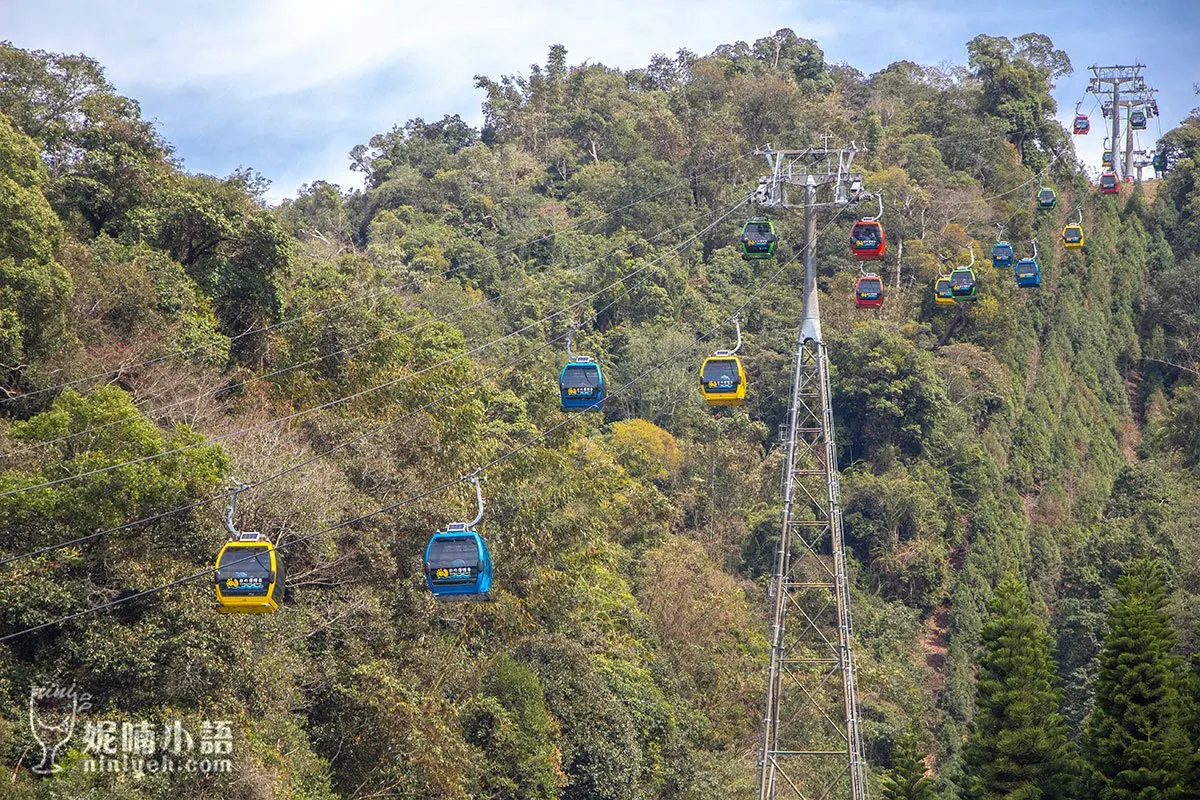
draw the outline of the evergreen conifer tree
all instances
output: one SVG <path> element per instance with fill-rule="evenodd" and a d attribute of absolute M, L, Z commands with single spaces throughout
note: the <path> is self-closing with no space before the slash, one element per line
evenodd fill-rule
<path fill-rule="evenodd" d="M 1184 796 L 1188 800 L 1200 800 L 1200 652 L 1193 652 L 1190 656 L 1190 668 L 1187 684 L 1188 689 L 1185 703 L 1186 713 L 1186 727 L 1190 741 L 1190 757 L 1185 769 Z M 1194 633 L 1200 638 L 1200 626 Z"/>
<path fill-rule="evenodd" d="M 1092 795 L 1099 800 L 1178 800 L 1183 797 L 1189 744 L 1183 725 L 1182 697 L 1179 688 L 1182 664 L 1171 651 L 1177 642 L 1166 609 L 1167 593 L 1155 564 L 1147 558 L 1134 562 L 1118 582 L 1119 597 L 1110 609 L 1095 687 L 1095 702 L 1086 727 L 1085 746 Z"/>
<path fill-rule="evenodd" d="M 990 608 L 990 618 L 983 629 L 977 689 L 977 709 L 971 737 L 965 749 L 962 797 L 970 800 L 1068 800 L 1075 797 L 1079 762 L 1068 739 L 1065 719 L 1059 712 L 1060 694 L 1055 685 L 1055 667 L 1051 639 L 1044 621 L 1033 613 L 1024 584 L 1012 575 L 998 585 Z"/>
<path fill-rule="evenodd" d="M 915 735 L 902 742 L 894 760 L 894 766 L 883 775 L 880 782 L 882 800 L 933 800 L 934 796 L 933 782 L 926 776 L 926 765 L 919 757 Z"/>

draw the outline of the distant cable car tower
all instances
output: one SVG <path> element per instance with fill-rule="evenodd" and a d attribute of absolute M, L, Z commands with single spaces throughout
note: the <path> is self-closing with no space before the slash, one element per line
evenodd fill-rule
<path fill-rule="evenodd" d="M 1118 181 L 1129 178 L 1135 166 L 1134 131 L 1144 129 L 1148 118 L 1158 116 L 1158 106 L 1155 96 L 1157 90 L 1147 86 L 1141 71 L 1145 69 L 1144 63 L 1131 65 L 1091 66 L 1092 75 L 1086 91 L 1101 99 L 1103 114 L 1111 120 L 1112 161 L 1111 168 Z M 1123 151 L 1121 145 L 1121 127 L 1122 109 L 1126 109 L 1127 120 Z"/>

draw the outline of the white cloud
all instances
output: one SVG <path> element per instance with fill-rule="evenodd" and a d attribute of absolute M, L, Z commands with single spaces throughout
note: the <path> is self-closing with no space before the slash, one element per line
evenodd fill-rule
<path fill-rule="evenodd" d="M 103 11 L 81 12 L 88 4 L 66 0 L 16 0 L 14 32 L 30 32 L 40 42 L 16 44 L 87 52 L 99 58 L 123 83 L 159 91 L 182 87 L 198 87 L 246 100 L 339 84 L 382 69 L 395 69 L 398 77 L 431 81 L 461 80 L 479 72 L 522 70 L 532 58 L 541 61 L 549 44 L 564 41 L 574 56 L 628 66 L 642 63 L 655 51 L 671 52 L 680 47 L 704 48 L 735 37 L 758 37 L 770 31 L 772 20 L 784 20 L 808 37 L 831 35 L 832 25 L 803 20 L 786 0 L 758 0 L 751 15 L 745 5 L 715 0 L 662 0 L 633 3 L 536 0 L 516 0 L 466 3 L 390 2 L 386 0 L 261 0 L 253 3 L 127 4 L 138 8 L 124 14 L 107 4 Z M 57 21 L 50 31 L 44 23 L 48 17 Z"/>
<path fill-rule="evenodd" d="M 965 61 L 964 43 L 978 32 L 1008 35 L 1043 29 L 1080 60 L 1079 50 L 1129 44 L 1129 37 L 1104 28 L 1102 8 L 1083 18 L 1032 0 L 1011 0 L 1002 4 L 978 0 L 949 8 L 933 0 L 862 0 L 834 3 L 811 0 L 660 0 L 592 2 L 581 0 L 472 0 L 452 4 L 409 0 L 167 0 L 2 0 L 3 34 L 20 47 L 85 53 L 100 60 L 118 91 L 140 100 L 147 115 L 161 120 L 163 134 L 178 145 L 189 169 L 222 174 L 239 163 L 254 166 L 274 179 L 276 195 L 292 194 L 300 183 L 321 178 L 352 186 L 360 181 L 347 169 L 349 148 L 414 116 L 433 119 L 456 112 L 475 125 L 481 122 L 480 97 L 472 76 L 526 73 L 531 62 L 543 63 L 550 44 L 565 44 L 572 64 L 588 59 L 627 69 L 646 64 L 652 54 L 686 48 L 704 54 L 720 43 L 754 40 L 784 26 L 819 42 L 830 61 L 847 61 L 868 74 L 900 58 L 925 63 Z M 1065 122 L 1073 108 L 1075 86 L 1065 84 L 1058 94 Z"/>
<path fill-rule="evenodd" d="M 79 0 L 10 0 L 8 34 L 19 47 L 85 53 L 101 61 L 117 90 L 142 101 L 145 113 L 162 121 L 164 135 L 177 143 L 189 169 L 220 174 L 239 163 L 253 164 L 275 180 L 273 194 L 289 194 L 301 183 L 318 177 L 352 186 L 360 181 L 347 168 L 347 151 L 374 134 L 418 115 L 432 120 L 456 112 L 475 125 L 482 121 L 480 93 L 474 87 L 473 76 L 527 73 L 530 63 L 543 63 L 551 43 L 565 44 L 572 64 L 587 59 L 625 68 L 647 64 L 651 54 L 687 48 L 704 54 L 720 43 L 756 39 L 784 26 L 807 38 L 830 39 L 838 26 L 797 10 L 786 0 L 758 0 L 751 14 L 745 4 L 718 0 L 656 0 L 600 3 L 581 0 L 513 0 L 454 4 L 379 0 L 275 0 L 105 4 L 102 8 Z M 288 140 L 305 139 L 304 147 L 290 156 L 254 148 L 253 135 L 270 140 L 285 128 Z M 204 144 L 205 137 L 232 143 L 252 138 L 248 152 L 218 154 Z"/>

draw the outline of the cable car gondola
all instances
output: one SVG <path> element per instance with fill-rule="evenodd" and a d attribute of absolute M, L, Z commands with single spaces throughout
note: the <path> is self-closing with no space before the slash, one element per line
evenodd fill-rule
<path fill-rule="evenodd" d="M 1019 287 L 1027 288 L 1031 288 L 1040 286 L 1040 268 L 1035 258 L 1022 259 L 1018 262 L 1014 271 L 1016 282 Z"/>
<path fill-rule="evenodd" d="M 1047 210 L 1055 208 L 1057 201 L 1057 196 L 1055 191 L 1050 187 L 1044 187 L 1037 193 L 1037 207 L 1041 210 Z"/>
<path fill-rule="evenodd" d="M 215 562 L 215 592 L 219 613 L 270 613 L 278 610 L 282 604 L 285 583 L 282 560 L 272 543 L 258 532 L 242 532 L 239 540 L 226 542 L 222 547 Z"/>
<path fill-rule="evenodd" d="M 955 304 L 951 280 L 949 276 L 939 276 L 934 283 L 935 304 Z"/>
<path fill-rule="evenodd" d="M 971 248 L 971 261 L 969 265 L 955 268 L 950 276 L 952 295 L 955 302 L 972 302 L 976 300 L 978 288 L 976 276 L 972 268 L 975 262 L 973 248 Z"/>
<path fill-rule="evenodd" d="M 1155 171 L 1160 173 L 1164 173 L 1168 171 L 1168 162 L 1166 154 L 1162 152 L 1155 152 L 1152 158 L 1152 166 Z"/>
<path fill-rule="evenodd" d="M 870 220 L 860 220 L 853 225 L 850 236 L 852 254 L 859 261 L 882 260 L 886 249 L 886 242 L 882 226 L 878 221 Z"/>
<path fill-rule="evenodd" d="M 1030 242 L 1032 249 L 1031 257 L 1019 260 L 1014 269 L 1014 274 L 1017 285 L 1024 288 L 1040 287 L 1040 270 L 1037 260 L 1037 243 L 1035 239 Z"/>
<path fill-rule="evenodd" d="M 561 370 L 559 378 L 561 409 L 565 411 L 580 410 L 596 412 L 602 412 L 606 393 L 606 386 L 604 376 L 599 364 L 589 356 L 577 356 L 572 352 L 571 345 L 574 332 L 578 326 L 574 326 L 568 335 L 567 345 L 568 361 Z"/>
<path fill-rule="evenodd" d="M 1119 182 L 1114 172 L 1105 172 L 1100 176 L 1099 186 L 1101 193 L 1108 194 L 1119 194 Z"/>
<path fill-rule="evenodd" d="M 479 476 L 474 474 L 466 478 L 476 489 L 478 508 L 477 516 L 470 522 L 448 524 L 445 530 L 438 531 L 429 539 L 424 556 L 424 573 L 427 587 L 436 599 L 445 601 L 464 600 L 488 600 L 492 584 L 493 570 L 491 556 L 485 541 L 473 528 L 482 520 L 484 507 Z"/>
<path fill-rule="evenodd" d="M 737 329 L 737 342 L 733 350 L 717 350 L 713 356 L 705 358 L 700 371 L 700 384 L 701 392 L 708 405 L 718 407 L 744 405 L 747 388 L 746 375 L 742 364 L 736 353 L 741 344 L 740 323 L 736 316 L 732 319 Z"/>
<path fill-rule="evenodd" d="M 233 516 L 237 493 L 248 487 L 235 481 L 226 513 L 226 527 L 231 538 L 222 545 L 214 563 L 214 589 L 217 612 L 225 614 L 273 613 L 283 604 L 285 581 L 283 562 L 276 548 L 266 537 L 258 532 L 238 532 L 233 525 Z"/>
<path fill-rule="evenodd" d="M 1147 127 L 1147 115 L 1144 109 L 1133 109 L 1129 115 L 1129 124 L 1131 129 L 1136 130 L 1145 130 Z"/>
<path fill-rule="evenodd" d="M 1077 223 L 1066 225 L 1062 231 L 1062 239 L 1064 247 L 1074 249 L 1082 248 L 1084 245 L 1084 234 L 1082 226 L 1082 210 L 1079 208 L 1079 218 Z"/>
<path fill-rule="evenodd" d="M 875 217 L 865 217 L 857 221 L 852 227 L 850 234 L 850 243 L 853 256 L 860 261 L 869 261 L 882 260 L 886 250 L 886 240 L 883 228 L 879 220 L 882 215 L 882 195 L 877 193 L 876 198 L 879 203 L 879 215 Z"/>
<path fill-rule="evenodd" d="M 765 217 L 753 217 L 744 224 L 741 239 L 742 258 L 746 260 L 768 259 L 773 257 L 778 238 L 772 221 Z"/>
<path fill-rule="evenodd" d="M 992 263 L 995 268 L 1011 268 L 1014 263 L 1014 252 L 1011 244 L 1004 241 L 1000 241 L 995 244 L 992 251 Z"/>
<path fill-rule="evenodd" d="M 955 302 L 970 302 L 977 300 L 977 281 L 974 271 L 969 267 L 955 268 L 950 277 L 952 295 Z"/>
<path fill-rule="evenodd" d="M 1105 149 L 1102 153 L 1102 167 L 1107 168 L 1113 168 L 1113 152 L 1109 149 Z"/>
<path fill-rule="evenodd" d="M 1076 114 L 1073 121 L 1073 133 L 1076 135 L 1085 135 L 1089 133 L 1090 129 L 1090 122 L 1088 116 L 1081 114 Z"/>
<path fill-rule="evenodd" d="M 855 302 L 858 307 L 881 307 L 884 299 L 884 286 L 880 277 L 873 273 L 867 273 L 859 276 L 856 282 L 855 291 Z"/>

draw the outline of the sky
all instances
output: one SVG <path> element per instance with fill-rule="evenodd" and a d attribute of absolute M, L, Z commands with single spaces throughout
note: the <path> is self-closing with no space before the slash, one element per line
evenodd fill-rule
<path fill-rule="evenodd" d="M 1059 119 L 1067 126 L 1084 92 L 1091 65 L 1143 63 L 1146 83 L 1159 89 L 1160 120 L 1153 120 L 1138 144 L 1146 148 L 1200 104 L 1192 86 L 1200 77 L 1200 0 L 755 0 L 748 2 L 705 0 L 507 0 L 460 0 L 452 4 L 401 0 L 0 0 L 0 37 L 21 48 L 85 54 L 100 61 L 118 92 L 137 100 L 190 172 L 223 176 L 242 166 L 256 169 L 273 182 L 267 199 L 277 202 L 313 180 L 327 180 L 346 189 L 362 187 L 362 176 L 348 169 L 350 148 L 417 116 L 432 122 L 455 112 L 474 125 L 481 125 L 483 93 L 474 87 L 474 75 L 528 74 L 531 63 L 544 64 L 550 44 L 564 44 L 571 64 L 587 61 L 627 69 L 645 66 L 653 55 L 687 49 L 704 56 L 720 44 L 759 39 L 785 27 L 820 44 L 829 63 L 847 63 L 868 75 L 905 58 L 923 64 L 965 64 L 965 43 L 978 34 L 1014 36 L 1029 32 L 1045 33 L 1070 56 L 1076 72 L 1058 81 Z M 1093 167 L 1099 163 L 1104 121 L 1095 109 L 1092 133 L 1075 139 L 1080 157 Z M 1081 110 L 1090 112 L 1094 100 L 1088 96 Z"/>

